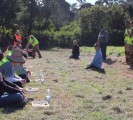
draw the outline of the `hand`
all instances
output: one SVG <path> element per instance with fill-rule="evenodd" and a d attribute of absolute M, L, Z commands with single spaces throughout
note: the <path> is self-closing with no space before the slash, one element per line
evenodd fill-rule
<path fill-rule="evenodd" d="M 24 79 L 21 80 L 22 86 L 25 86 L 26 82 L 26 80 Z"/>

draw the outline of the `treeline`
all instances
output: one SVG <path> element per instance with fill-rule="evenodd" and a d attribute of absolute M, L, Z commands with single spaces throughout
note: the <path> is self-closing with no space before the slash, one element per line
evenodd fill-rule
<path fill-rule="evenodd" d="M 45 48 L 58 46 L 61 47 L 70 47 L 74 39 L 77 39 L 81 45 L 90 45 L 94 44 L 97 40 L 98 33 L 99 31 L 99 27 L 104 26 L 110 34 L 109 41 L 109 45 L 124 45 L 124 36 L 123 36 L 125 28 L 124 21 L 128 20 L 132 20 L 133 16 L 133 5 L 132 0 L 100 0 L 96 1 L 95 5 L 90 4 L 85 2 L 85 0 L 77 0 L 81 6 L 78 9 L 76 2 L 72 5 L 68 4 L 65 0 L 1 0 L 0 9 L 0 40 L 1 44 L 6 44 L 13 39 L 13 35 L 16 29 L 20 30 L 23 36 L 28 33 L 33 34 L 37 37 L 40 42 L 40 47 L 45 49 Z M 25 40 L 23 44 L 25 44 Z"/>

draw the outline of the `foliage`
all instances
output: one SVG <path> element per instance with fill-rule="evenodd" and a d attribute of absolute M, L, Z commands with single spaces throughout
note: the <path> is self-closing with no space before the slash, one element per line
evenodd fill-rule
<path fill-rule="evenodd" d="M 112 45 L 123 45 L 124 43 L 124 35 L 123 37 L 125 27 L 124 25 L 124 21 L 128 19 L 130 21 L 133 17 L 133 10 L 132 1 L 130 0 L 97 0 L 95 5 L 86 2 L 86 0 L 78 0 L 76 1 L 80 4 L 80 8 L 77 8 L 76 3 L 70 6 L 65 0 L 11 0 L 3 0 L 1 1 L 0 10 L 0 26 L 2 26 L 1 30 L 0 31 L 3 35 L 5 34 L 1 31 L 4 31 L 5 27 L 6 29 L 12 31 L 9 33 L 13 35 L 16 29 L 20 29 L 22 34 L 23 33 L 28 33 L 33 34 L 44 44 L 40 44 L 42 49 L 43 48 L 50 47 L 57 45 L 63 47 L 70 47 L 73 39 L 79 39 L 80 45 L 90 45 L 95 44 L 93 43 L 97 41 L 97 37 L 99 32 L 99 28 L 100 26 L 104 26 L 107 30 L 109 33 L 109 44 Z"/>
<path fill-rule="evenodd" d="M 93 43 L 97 41 L 98 31 L 99 33 L 99 28 L 100 26 L 104 26 L 107 30 L 109 32 L 110 36 L 109 44 L 116 45 L 121 45 L 123 44 L 124 22 L 126 18 L 126 14 L 128 13 L 125 13 L 122 5 L 115 5 L 115 4 L 109 7 L 107 6 L 94 6 L 90 8 L 86 9 L 80 11 L 81 24 L 82 34 L 82 39 L 81 39 L 83 44 L 86 45 L 90 45 L 95 44 Z"/>
<path fill-rule="evenodd" d="M 117 56 L 124 56 L 125 55 L 124 48 L 125 47 L 118 47 L 108 46 L 107 49 L 107 55 L 110 56 L 110 55 Z M 91 53 L 91 54 L 95 52 L 95 51 L 94 47 L 90 47 L 82 46 L 84 47 L 80 47 L 80 51 L 84 53 Z"/>
<path fill-rule="evenodd" d="M 70 47 L 72 45 L 72 41 L 75 39 L 80 39 L 80 28 L 78 24 L 78 22 L 74 21 L 76 22 L 73 22 L 68 25 L 61 28 L 60 31 L 55 32 L 54 40 L 58 41 L 58 44 L 62 47 Z"/>

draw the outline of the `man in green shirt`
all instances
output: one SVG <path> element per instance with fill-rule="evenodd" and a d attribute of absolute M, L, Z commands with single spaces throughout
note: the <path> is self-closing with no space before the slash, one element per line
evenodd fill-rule
<path fill-rule="evenodd" d="M 35 58 L 36 54 L 37 51 L 39 58 L 42 58 L 42 56 L 39 50 L 39 43 L 37 39 L 32 35 L 27 35 L 25 36 L 28 40 L 28 42 L 26 46 L 26 49 L 28 49 L 31 44 L 33 48 L 33 58 Z"/>

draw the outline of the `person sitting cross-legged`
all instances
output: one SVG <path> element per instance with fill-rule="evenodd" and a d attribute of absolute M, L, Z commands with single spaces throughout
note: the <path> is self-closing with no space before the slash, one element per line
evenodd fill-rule
<path fill-rule="evenodd" d="M 102 66 L 102 54 L 100 46 L 97 42 L 96 44 L 95 42 L 94 47 L 96 51 L 96 53 L 93 59 L 90 64 L 85 68 L 88 69 L 92 69 L 93 70 L 94 69 L 100 72 L 106 73 L 105 72 L 105 70 L 101 68 Z"/>
<path fill-rule="evenodd" d="M 1 73 L 0 74 L 0 107 L 4 107 L 6 106 L 19 104 L 20 105 L 24 103 L 26 99 L 25 98 L 23 89 L 14 84 L 9 82 L 5 80 Z"/>
<path fill-rule="evenodd" d="M 16 53 L 16 52 L 18 48 L 14 48 L 10 55 L 3 56 L 2 52 L 1 54 L 0 52 L 0 72 L 4 75 L 6 80 L 19 86 L 20 87 L 24 87 L 25 83 L 26 85 L 26 80 L 21 78 L 22 77 L 20 77 L 16 75 L 14 70 L 13 67 L 14 62 L 24 62 L 25 60 L 24 56 L 22 59 L 20 56 L 20 54 Z M 22 52 L 21 53 L 22 55 Z"/>

